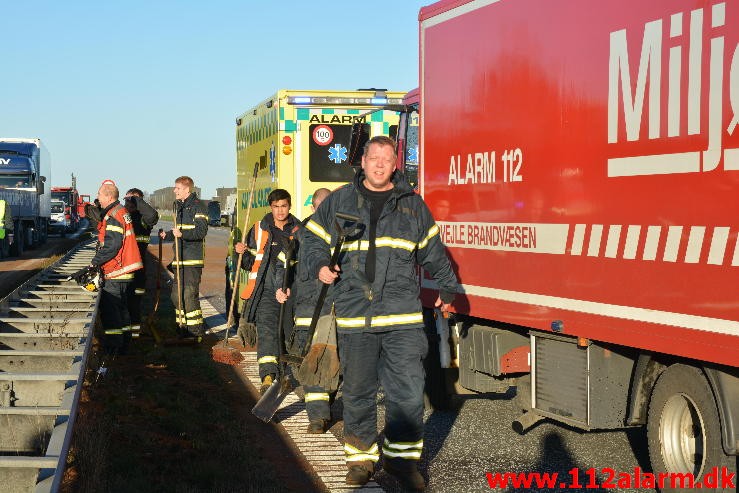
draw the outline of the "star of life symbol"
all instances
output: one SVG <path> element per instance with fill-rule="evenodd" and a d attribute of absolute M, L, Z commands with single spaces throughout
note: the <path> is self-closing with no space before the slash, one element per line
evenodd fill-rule
<path fill-rule="evenodd" d="M 329 160 L 333 161 L 335 164 L 339 164 L 347 160 L 347 153 L 348 149 L 340 144 L 336 144 L 329 148 Z"/>
<path fill-rule="evenodd" d="M 272 143 L 270 148 L 269 155 L 270 165 L 270 169 L 271 181 L 274 182 L 276 181 L 276 153 L 274 143 Z"/>

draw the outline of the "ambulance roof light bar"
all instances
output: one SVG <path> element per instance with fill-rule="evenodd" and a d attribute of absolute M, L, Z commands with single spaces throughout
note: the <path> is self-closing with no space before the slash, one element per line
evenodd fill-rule
<path fill-rule="evenodd" d="M 379 89 L 371 88 L 369 89 L 359 89 L 359 91 L 374 91 L 373 97 L 322 97 L 300 96 L 288 96 L 288 104 L 293 104 L 297 105 L 306 104 L 323 105 L 327 104 L 336 105 L 366 105 L 379 106 L 396 104 L 395 105 L 402 104 L 402 99 L 398 98 L 388 98 L 385 89 Z"/>

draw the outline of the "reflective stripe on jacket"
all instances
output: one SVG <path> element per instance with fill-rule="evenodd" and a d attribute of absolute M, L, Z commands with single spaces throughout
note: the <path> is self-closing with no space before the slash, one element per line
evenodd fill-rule
<path fill-rule="evenodd" d="M 247 321 L 254 322 L 260 298 L 267 295 L 264 291 L 265 284 L 280 286 L 282 282 L 282 277 L 279 273 L 281 269 L 269 267 L 273 265 L 279 266 L 280 262 L 274 260 L 282 253 L 284 245 L 282 241 L 287 242 L 286 238 L 297 233 L 300 227 L 300 223 L 291 213 L 288 217 L 286 224 L 283 228 L 283 238 L 275 238 L 273 233 L 274 223 L 271 213 L 267 213 L 260 222 L 254 225 L 253 229 L 260 229 L 267 233 L 264 247 L 261 258 L 257 257 L 259 250 L 256 240 L 257 234 L 250 230 L 247 236 L 247 250 L 243 255 L 241 268 L 256 273 L 254 280 L 255 284 L 250 294 L 248 305 L 246 309 Z M 251 269 L 256 261 L 261 262 L 257 270 Z M 286 315 L 286 320 L 291 320 L 292 312 Z M 274 299 L 275 293 L 273 292 L 268 294 Z M 272 276 L 267 284 L 267 276 Z"/>
<path fill-rule="evenodd" d="M 180 260 L 171 262 L 173 266 L 204 267 L 204 250 L 205 244 L 204 240 L 208 230 L 208 218 L 205 206 L 192 192 L 184 201 L 176 201 L 175 224 L 182 232 L 182 237 L 173 240 L 180 242 L 180 246 L 179 250 Z M 173 239 L 170 232 L 167 239 Z"/>
<path fill-rule="evenodd" d="M 329 264 L 330 252 L 337 240 L 334 222 L 337 212 L 359 216 L 359 236 L 346 238 L 339 258 L 340 276 L 333 286 L 332 297 L 336 313 L 337 331 L 342 332 L 353 332 L 358 330 L 381 331 L 423 326 L 419 279 L 417 266 L 422 266 L 438 283 L 441 289 L 452 293 L 457 291 L 457 281 L 439 234 L 439 229 L 423 199 L 415 193 L 399 171 L 393 177 L 393 192 L 385 204 L 376 227 L 375 250 L 376 259 L 374 280 L 371 284 L 365 276 L 365 264 L 369 247 L 370 203 L 360 192 L 360 184 L 365 177 L 361 170 L 353 183 L 340 188 L 327 197 L 307 224 L 303 242 L 301 259 L 313 279 L 317 278 L 319 269 Z"/>
<path fill-rule="evenodd" d="M 257 247 L 255 250 L 250 250 L 249 253 L 255 257 L 251 267 L 246 284 L 240 295 L 241 299 L 246 299 L 250 298 L 256 285 L 257 277 L 263 259 L 265 247 L 269 238 L 269 232 L 263 229 L 259 224 L 255 224 L 252 229 L 254 232 L 254 240 Z"/>
<path fill-rule="evenodd" d="M 120 204 L 116 205 L 108 210 L 98 225 L 98 240 L 100 244 L 100 251 L 104 251 L 105 245 L 116 247 L 120 244 L 112 258 L 108 259 L 100 265 L 105 279 L 114 279 L 119 280 L 132 279 L 134 271 L 141 269 L 143 265 L 136 241 L 130 216 Z M 97 256 L 92 260 L 95 263 Z M 102 259 L 109 256 L 105 255 Z"/>

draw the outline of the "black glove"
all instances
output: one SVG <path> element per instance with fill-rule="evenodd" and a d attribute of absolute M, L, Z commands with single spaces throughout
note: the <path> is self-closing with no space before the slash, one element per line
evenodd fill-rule
<path fill-rule="evenodd" d="M 78 282 L 85 277 L 90 273 L 94 272 L 97 268 L 97 267 L 90 265 L 79 270 L 70 276 L 70 279 L 72 279 Z"/>

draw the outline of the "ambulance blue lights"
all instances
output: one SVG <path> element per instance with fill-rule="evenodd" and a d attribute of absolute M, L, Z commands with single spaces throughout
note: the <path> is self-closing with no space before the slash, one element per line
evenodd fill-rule
<path fill-rule="evenodd" d="M 309 104 L 313 101 L 311 97 L 301 97 L 297 96 L 292 98 L 291 97 L 292 101 L 290 101 L 294 104 Z"/>

